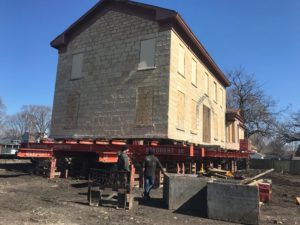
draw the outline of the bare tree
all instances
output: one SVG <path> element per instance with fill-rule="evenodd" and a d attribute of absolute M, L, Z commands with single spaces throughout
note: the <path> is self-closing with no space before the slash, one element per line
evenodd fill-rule
<path fill-rule="evenodd" d="M 231 82 L 231 86 L 229 88 L 227 92 L 227 108 L 236 108 L 241 109 L 241 113 L 244 119 L 245 127 L 245 136 L 248 138 L 254 134 L 260 134 L 264 136 L 269 135 L 273 125 L 274 117 L 274 109 L 275 103 L 270 97 L 266 96 L 264 92 L 253 76 L 248 74 L 242 69 L 236 69 L 228 73 L 228 76 Z"/>
<path fill-rule="evenodd" d="M 4 131 L 4 127 L 5 117 L 6 113 L 5 115 L 5 106 L 3 102 L 1 96 L 0 99 L 0 136 L 2 136 Z"/>
<path fill-rule="evenodd" d="M 6 126 L 6 136 L 12 137 L 20 139 L 24 133 L 32 130 L 33 121 L 30 115 L 29 115 L 24 112 L 20 112 L 13 115 L 7 117 Z"/>
<path fill-rule="evenodd" d="M 51 117 L 51 107 L 39 105 L 29 105 L 27 106 L 23 106 L 20 112 L 14 115 L 8 117 L 6 123 L 6 135 L 17 138 L 21 138 L 24 133 L 28 132 L 32 134 L 37 138 L 42 137 L 48 134 L 49 132 Z"/>
<path fill-rule="evenodd" d="M 22 111 L 26 113 L 24 114 L 30 115 L 29 117 L 32 122 L 32 132 L 42 135 L 48 135 L 51 121 L 51 107 L 47 106 L 39 105 L 31 105 L 27 106 L 24 106 L 22 107 Z"/>
<path fill-rule="evenodd" d="M 281 140 L 285 142 L 286 143 L 299 142 L 300 140 L 300 111 L 296 112 L 298 113 L 292 113 L 290 117 L 290 119 L 285 122 L 279 123 L 279 125 L 277 127 L 277 133 Z"/>

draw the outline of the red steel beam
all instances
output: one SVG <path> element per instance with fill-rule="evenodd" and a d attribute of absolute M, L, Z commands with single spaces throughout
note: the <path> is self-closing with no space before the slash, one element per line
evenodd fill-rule
<path fill-rule="evenodd" d="M 217 158 L 230 158 L 241 159 L 245 159 L 249 158 L 249 152 L 235 151 L 221 151 L 207 150 L 205 151 L 205 155 L 206 157 Z"/>
<path fill-rule="evenodd" d="M 25 148 L 21 148 L 17 153 L 17 157 L 24 158 L 51 158 L 53 155 L 53 153 L 52 149 L 41 149 Z"/>
<path fill-rule="evenodd" d="M 98 144 L 90 143 L 92 144 L 83 143 L 79 144 L 75 143 L 30 143 L 25 145 L 21 148 L 17 154 L 18 157 L 30 157 L 49 158 L 53 156 L 57 153 L 86 152 L 96 152 L 99 156 L 98 161 L 108 163 L 113 163 L 117 162 L 117 152 L 121 150 L 122 146 L 119 143 L 115 145 L 113 144 Z M 184 161 L 189 157 L 202 158 L 206 157 L 219 158 L 248 158 L 250 154 L 246 151 L 230 151 L 204 150 L 204 148 L 189 146 L 160 145 L 155 146 L 135 145 L 129 145 L 130 153 L 133 158 L 138 161 L 142 160 L 151 148 L 157 156 L 167 158 L 169 157 L 173 159 Z"/>

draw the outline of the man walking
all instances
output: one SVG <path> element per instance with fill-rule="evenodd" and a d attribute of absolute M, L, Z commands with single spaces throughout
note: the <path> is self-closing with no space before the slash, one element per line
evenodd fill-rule
<path fill-rule="evenodd" d="M 130 173 L 129 160 L 128 156 L 129 148 L 127 145 L 124 145 L 121 150 L 122 151 L 118 152 L 118 160 L 117 164 L 118 174 L 118 203 L 117 208 L 125 208 L 127 203 L 126 196 L 130 191 Z M 119 186 L 120 184 L 121 188 Z M 126 190 L 126 192 L 123 191 Z"/>
<path fill-rule="evenodd" d="M 122 148 L 122 150 L 118 152 L 118 158 L 117 167 L 118 171 L 123 171 L 130 172 L 129 165 L 129 159 L 127 154 L 129 150 L 129 147 L 126 145 L 125 144 Z"/>
<path fill-rule="evenodd" d="M 148 199 L 148 200 L 150 199 L 150 195 L 149 195 L 152 188 L 153 188 L 155 176 L 156 167 L 157 163 L 159 167 L 163 174 L 165 175 L 165 173 L 161 164 L 156 156 L 154 156 L 154 150 L 152 149 L 150 149 L 147 156 L 145 158 L 143 162 L 144 174 L 144 198 Z"/>

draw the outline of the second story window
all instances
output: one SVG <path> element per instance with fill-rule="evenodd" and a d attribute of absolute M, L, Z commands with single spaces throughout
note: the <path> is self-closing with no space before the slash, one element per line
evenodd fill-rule
<path fill-rule="evenodd" d="M 70 79 L 73 80 L 79 79 L 83 77 L 82 71 L 83 57 L 83 53 L 78 53 L 80 54 L 75 54 L 73 55 L 72 64 L 72 68 L 71 75 Z"/>
<path fill-rule="evenodd" d="M 217 84 L 218 83 L 214 82 L 214 101 L 217 102 L 218 101 L 218 97 L 217 99 L 218 96 L 217 91 Z"/>
<path fill-rule="evenodd" d="M 197 63 L 193 58 L 192 60 L 192 70 L 191 77 L 191 81 L 193 85 L 197 86 Z"/>
<path fill-rule="evenodd" d="M 156 41 L 154 37 L 153 39 L 143 40 L 141 41 L 140 56 L 140 62 L 138 66 L 138 69 L 142 70 L 143 69 L 150 69 L 155 67 L 155 47 Z"/>
<path fill-rule="evenodd" d="M 185 70 L 185 51 L 183 46 L 181 45 L 179 45 L 178 58 L 178 73 L 182 75 L 183 76 L 184 76 Z"/>
<path fill-rule="evenodd" d="M 224 103 L 223 90 L 224 89 L 220 88 L 220 95 L 219 93 L 220 97 L 220 106 L 223 107 Z"/>
<path fill-rule="evenodd" d="M 206 72 L 204 75 L 204 89 L 206 90 L 204 90 L 206 95 L 209 95 L 209 76 Z"/>

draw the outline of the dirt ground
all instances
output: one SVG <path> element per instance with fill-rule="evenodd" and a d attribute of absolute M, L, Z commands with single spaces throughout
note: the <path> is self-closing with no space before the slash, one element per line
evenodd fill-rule
<path fill-rule="evenodd" d="M 43 177 L 30 174 L 30 164 L 23 161 L 23 163 L 8 161 L 4 162 L 3 159 L 0 163 L 0 224 L 59 224 L 57 225 L 68 224 L 72 225 L 79 224 L 109 224 L 113 225 L 120 224 L 126 225 L 133 224 L 170 224 L 174 225 L 189 224 L 233 224 L 220 221 L 216 221 L 194 216 L 175 213 L 166 209 L 162 201 L 162 189 L 153 190 L 151 202 L 143 202 L 140 198 L 142 190 L 135 190 L 135 198 L 133 210 L 126 210 L 104 207 L 92 207 L 87 204 L 87 183 L 85 180 L 67 179 L 59 179 L 49 180 Z M 272 202 L 262 205 L 261 209 L 260 224 L 300 224 L 300 206 L 296 204 L 295 197 L 300 195 L 300 176 L 294 176 L 286 174 L 273 173 L 266 177 L 272 179 L 273 185 Z"/>

